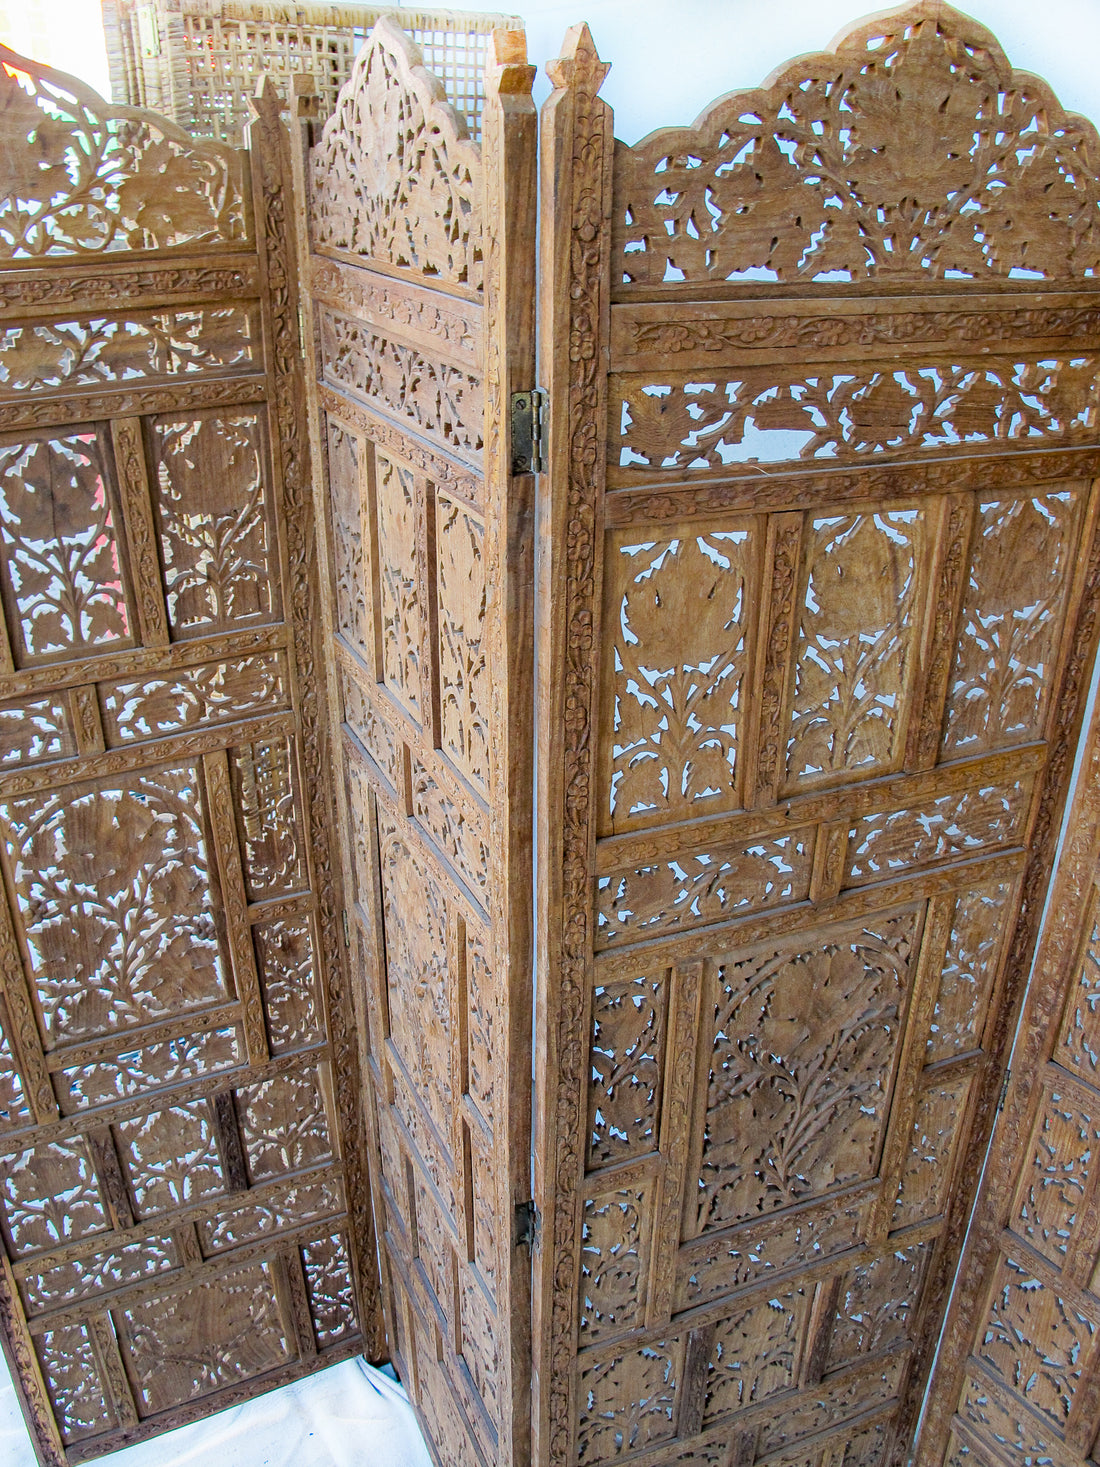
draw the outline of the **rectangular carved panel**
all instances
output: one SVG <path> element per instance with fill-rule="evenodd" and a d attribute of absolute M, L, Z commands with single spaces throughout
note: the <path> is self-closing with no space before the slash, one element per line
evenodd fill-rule
<path fill-rule="evenodd" d="M 109 1452 L 356 1352 L 378 1353 L 374 1245 L 363 1173 L 357 1050 L 342 959 L 320 645 L 304 387 L 298 348 L 289 156 L 274 93 L 259 101 L 250 154 L 199 143 L 140 110 L 122 117 L 85 87 L 21 59 L 0 71 L 0 145 L 11 158 L 45 148 L 54 163 L 28 172 L 0 244 L 0 419 L 0 1265 L 0 1318 L 41 1459 L 53 1467 Z"/>

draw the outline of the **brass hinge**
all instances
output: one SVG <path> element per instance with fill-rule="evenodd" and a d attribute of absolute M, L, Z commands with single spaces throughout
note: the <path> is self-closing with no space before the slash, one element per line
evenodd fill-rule
<path fill-rule="evenodd" d="M 997 1109 L 998 1113 L 1002 1112 L 1005 1106 L 1011 1078 L 1011 1069 L 1007 1068 L 1004 1075 Z"/>
<path fill-rule="evenodd" d="M 350 949 L 351 944 L 350 935 L 350 927 L 347 909 L 343 909 L 342 915 L 343 932 L 345 947 Z"/>
<path fill-rule="evenodd" d="M 512 393 L 510 408 L 511 475 L 541 473 L 543 469 L 543 414 L 548 396 L 543 389 L 534 388 L 528 391 Z"/>
<path fill-rule="evenodd" d="M 513 1241 L 515 1247 L 528 1246 L 534 1253 L 539 1250 L 541 1234 L 541 1214 L 532 1199 L 515 1205 Z"/>
<path fill-rule="evenodd" d="M 304 360 L 306 357 L 306 335 L 304 313 L 302 305 L 299 303 L 297 311 L 298 335 L 300 354 Z"/>

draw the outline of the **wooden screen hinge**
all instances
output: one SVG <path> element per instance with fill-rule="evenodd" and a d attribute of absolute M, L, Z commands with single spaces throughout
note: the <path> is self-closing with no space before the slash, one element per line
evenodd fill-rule
<path fill-rule="evenodd" d="M 307 355 L 306 350 L 306 334 L 304 313 L 302 305 L 299 304 L 297 310 L 298 335 L 300 354 L 304 361 Z"/>
<path fill-rule="evenodd" d="M 1003 1078 L 997 1109 L 998 1113 L 1003 1112 L 1005 1106 L 1011 1078 L 1011 1068 L 1006 1068 Z"/>
<path fill-rule="evenodd" d="M 344 941 L 345 947 L 350 949 L 351 945 L 350 928 L 348 913 L 346 907 L 342 912 L 342 921 Z"/>
<path fill-rule="evenodd" d="M 541 473 L 543 469 L 543 415 L 548 395 L 541 389 L 535 388 L 528 391 L 512 393 L 510 407 L 511 475 Z"/>
<path fill-rule="evenodd" d="M 531 1199 L 515 1205 L 513 1246 L 529 1246 L 533 1253 L 539 1251 L 541 1234 L 541 1215 L 534 1201 Z"/>

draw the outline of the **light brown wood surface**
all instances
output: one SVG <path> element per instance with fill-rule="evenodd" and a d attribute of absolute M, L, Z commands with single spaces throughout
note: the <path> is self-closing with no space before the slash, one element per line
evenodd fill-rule
<path fill-rule="evenodd" d="M 861 22 L 828 53 L 796 60 L 755 91 L 718 99 L 691 128 L 659 130 L 632 148 L 613 141 L 611 111 L 598 95 L 605 72 L 586 27 L 570 31 L 541 120 L 540 376 L 550 396 L 549 459 L 541 510 L 536 1198 L 544 1219 L 535 1284 L 535 1460 L 548 1466 L 622 1462 L 865 1466 L 907 1459 L 1029 963 L 1097 633 L 1095 272 L 1100 261 L 1097 135 L 1034 79 L 1013 72 L 989 32 L 935 2 Z"/>
<path fill-rule="evenodd" d="M 392 22 L 377 25 L 331 117 L 309 148 L 309 331 L 319 369 L 312 395 L 322 511 L 326 517 L 326 637 L 342 731 L 340 780 L 353 968 L 370 1094 L 375 1210 L 382 1242 L 383 1291 L 391 1350 L 437 1463 L 520 1465 L 529 1459 L 529 1249 L 516 1241 L 516 1207 L 530 1198 L 533 477 L 512 475 L 508 417 L 511 392 L 532 387 L 534 370 L 535 112 L 522 32 L 494 31 L 485 76 L 481 143 L 473 142 L 413 44 Z"/>
<path fill-rule="evenodd" d="M 75 1462 L 156 1433 L 357 1352 L 384 1355 L 361 1119 L 354 1018 L 345 972 L 329 763 L 291 215 L 289 141 L 272 88 L 257 101 L 250 154 L 194 142 L 166 119 L 108 105 L 79 83 L 3 51 L 1 78 L 6 194 L 0 219 L 0 869 L 0 1322 L 42 1462 Z"/>

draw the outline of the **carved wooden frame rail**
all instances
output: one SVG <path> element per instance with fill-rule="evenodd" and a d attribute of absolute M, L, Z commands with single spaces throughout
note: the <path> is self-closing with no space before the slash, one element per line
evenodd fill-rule
<path fill-rule="evenodd" d="M 344 968 L 340 881 L 329 854 L 333 819 L 297 298 L 288 134 L 272 87 L 257 100 L 251 154 L 194 142 L 165 118 L 107 104 L 77 81 L 2 52 L 7 196 L 0 201 L 0 860 L 0 1319 L 40 1461 L 74 1463 L 227 1405 L 345 1355 L 383 1352 L 353 1015 Z"/>
<path fill-rule="evenodd" d="M 535 1459 L 548 1467 L 609 1463 L 866 1467 L 906 1457 L 998 1094 L 1002 1065 L 1033 949 L 1097 634 L 1100 321 L 1100 140 L 1036 79 L 1013 71 L 989 32 L 937 0 L 862 22 L 823 55 L 798 59 L 755 91 L 719 98 L 691 128 L 659 131 L 632 148 L 614 141 L 601 64 L 585 27 L 570 32 L 541 121 L 540 379 L 549 392 L 548 469 L 540 515 L 536 1200 L 543 1219 L 534 1297 Z"/>
<path fill-rule="evenodd" d="M 513 474 L 508 433 L 510 395 L 534 384 L 535 119 L 523 32 L 494 31 L 485 78 L 481 145 L 475 145 L 408 37 L 385 19 L 376 26 L 324 130 L 307 151 L 309 240 L 307 326 L 318 369 L 312 397 L 319 519 L 324 518 L 325 631 L 340 770 L 338 779 L 354 981 L 370 1097 L 372 1172 L 390 1346 L 436 1460 L 445 1467 L 521 1466 L 529 1456 L 530 1254 L 521 1236 L 530 1196 L 533 477 Z"/>

